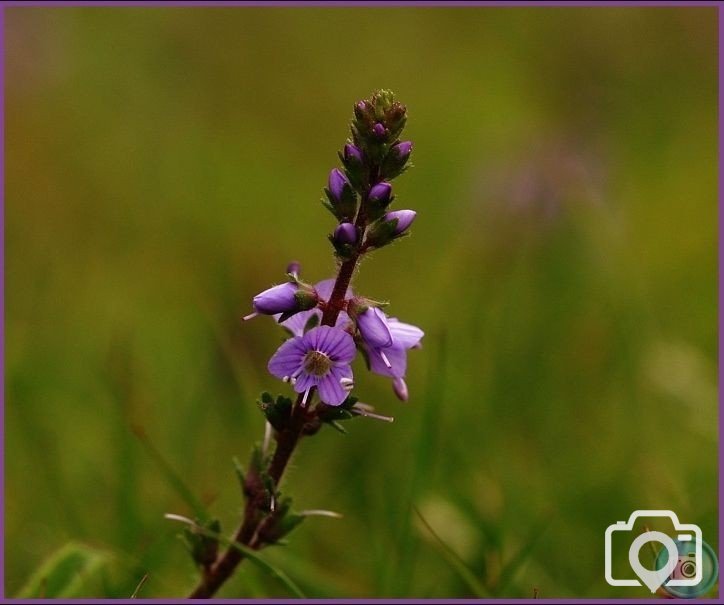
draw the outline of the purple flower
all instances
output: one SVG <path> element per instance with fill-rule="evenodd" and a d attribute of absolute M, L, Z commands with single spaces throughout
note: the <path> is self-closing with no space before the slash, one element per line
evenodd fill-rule
<path fill-rule="evenodd" d="M 368 196 L 369 201 L 385 206 L 386 206 L 390 199 L 392 192 L 392 186 L 388 183 L 383 181 L 373 186 L 370 190 Z"/>
<path fill-rule="evenodd" d="M 344 147 L 343 156 L 346 163 L 350 163 L 358 165 L 363 163 L 363 157 L 362 152 L 359 148 L 354 145 L 350 144 L 346 144 Z"/>
<path fill-rule="evenodd" d="M 390 212 L 385 215 L 385 221 L 388 222 L 397 219 L 397 224 L 395 228 L 395 236 L 400 235 L 408 229 L 416 217 L 416 212 L 412 210 L 399 210 Z"/>
<path fill-rule="evenodd" d="M 316 308 L 311 310 L 300 312 L 279 324 L 285 328 L 294 336 L 303 336 L 305 328 L 312 317 L 316 317 L 317 324 L 321 321 L 322 313 L 320 309 Z M 317 295 L 321 300 L 328 301 L 332 293 L 335 281 L 334 279 L 327 279 L 316 284 L 314 288 Z M 335 327 L 341 328 L 345 328 L 351 321 L 346 312 L 341 311 L 338 316 Z M 353 295 L 352 289 L 349 287 L 346 293 L 346 298 L 351 298 Z M 280 316 L 276 316 L 277 321 Z"/>
<path fill-rule="evenodd" d="M 386 316 L 379 308 L 372 306 L 368 306 L 361 312 L 355 314 L 357 326 L 363 339 L 368 346 L 374 348 L 382 348 L 391 346 L 393 342 L 392 334 L 386 320 Z"/>
<path fill-rule="evenodd" d="M 385 347 L 366 347 L 369 362 L 370 370 L 375 373 L 393 378 L 393 390 L 400 400 L 406 401 L 408 396 L 407 386 L 404 380 L 407 366 L 407 350 L 420 347 L 420 342 L 424 335 L 423 331 L 414 325 L 403 323 L 394 318 L 387 318 L 387 322 L 392 338 L 392 345 Z"/>
<path fill-rule="evenodd" d="M 297 306 L 297 301 L 296 294 L 299 288 L 296 283 L 286 282 L 286 283 L 270 288 L 253 297 L 253 308 L 258 313 L 270 315 L 287 312 L 294 310 Z"/>
<path fill-rule="evenodd" d="M 303 336 L 296 336 L 283 343 L 270 360 L 268 366 L 270 373 L 279 378 L 292 383 L 297 393 L 304 393 L 303 403 L 305 404 L 310 390 L 314 387 L 318 388 L 320 399 L 328 405 L 337 406 L 344 402 L 352 384 L 352 371 L 350 365 L 355 356 L 356 350 L 353 338 L 343 330 L 326 326 L 320 326 L 309 331 Z"/>
<path fill-rule="evenodd" d="M 334 241 L 339 244 L 347 244 L 352 245 L 356 243 L 358 238 L 358 229 L 353 223 L 345 222 L 338 225 L 334 232 L 333 237 Z"/>
<path fill-rule="evenodd" d="M 373 132 L 376 137 L 380 138 L 384 137 L 386 133 L 386 129 L 384 125 L 382 123 L 378 122 L 374 125 L 373 130 Z"/>
<path fill-rule="evenodd" d="M 341 200 L 344 192 L 345 188 L 349 186 L 349 183 L 345 175 L 338 169 L 334 168 L 329 174 L 328 183 L 328 188 L 332 196 L 337 200 Z"/>

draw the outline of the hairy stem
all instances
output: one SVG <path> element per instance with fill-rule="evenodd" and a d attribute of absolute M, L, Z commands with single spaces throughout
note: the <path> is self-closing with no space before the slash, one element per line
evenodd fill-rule
<path fill-rule="evenodd" d="M 293 409 L 290 427 L 276 434 L 276 447 L 266 472 L 277 486 L 301 438 L 304 425 L 312 417 L 308 407 L 314 394 L 310 392 L 307 407 L 302 405 L 303 394 L 299 394 Z M 230 547 L 217 558 L 213 564 L 204 570 L 200 582 L 188 597 L 192 599 L 211 598 L 231 576 L 243 558 L 243 554 L 237 549 Z M 345 297 L 361 255 L 356 254 L 340 265 L 332 293 L 323 311 L 321 325 L 334 326 L 340 313 L 345 307 Z M 243 520 L 232 540 L 251 548 L 258 548 L 257 535 L 264 518 L 260 520 L 258 513 L 264 499 L 264 493 L 254 494 L 247 498 Z M 355 223 L 362 239 L 366 226 L 366 198 L 369 187 L 365 189 Z"/>

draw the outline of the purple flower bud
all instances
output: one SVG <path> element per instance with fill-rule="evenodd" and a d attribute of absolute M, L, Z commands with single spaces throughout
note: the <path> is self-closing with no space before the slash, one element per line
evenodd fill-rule
<path fill-rule="evenodd" d="M 393 390 L 395 394 L 401 401 L 406 402 L 409 398 L 409 394 L 407 385 L 404 379 L 398 377 L 393 380 Z"/>
<path fill-rule="evenodd" d="M 376 307 L 370 306 L 363 311 L 356 314 L 357 326 L 363 339 L 368 346 L 376 348 L 388 347 L 392 345 L 392 336 L 384 313 Z"/>
<path fill-rule="evenodd" d="M 397 223 L 394 234 L 399 235 L 406 231 L 410 226 L 416 217 L 416 212 L 412 210 L 400 210 L 396 211 L 390 212 L 385 215 L 385 221 L 389 222 L 396 219 Z"/>
<path fill-rule="evenodd" d="M 392 191 L 392 186 L 388 183 L 383 181 L 373 186 L 370 190 L 368 197 L 369 201 L 385 206 L 389 203 Z"/>
<path fill-rule="evenodd" d="M 288 264 L 286 271 L 289 274 L 297 276 L 299 275 L 301 267 L 300 268 L 300 263 L 296 261 L 293 261 Z"/>
<path fill-rule="evenodd" d="M 386 132 L 385 126 L 381 123 L 377 122 L 373 128 L 373 132 L 376 137 L 381 138 L 385 136 Z"/>
<path fill-rule="evenodd" d="M 357 103 L 357 107 L 360 111 L 364 111 L 366 109 L 366 105 L 364 101 L 362 100 Z"/>
<path fill-rule="evenodd" d="M 357 243 L 358 237 L 358 229 L 353 223 L 345 222 L 338 225 L 333 234 L 333 238 L 336 243 L 353 245 Z"/>
<path fill-rule="evenodd" d="M 363 158 L 361 150 L 354 145 L 350 144 L 346 144 L 344 148 L 343 155 L 344 159 L 346 163 L 362 164 Z"/>
<path fill-rule="evenodd" d="M 253 307 L 256 312 L 269 315 L 288 312 L 297 309 L 297 303 L 296 294 L 298 289 L 298 285 L 290 282 L 285 283 L 268 289 L 255 296 L 253 300 Z"/>
<path fill-rule="evenodd" d="M 347 178 L 339 169 L 335 168 L 330 172 L 328 182 L 328 188 L 333 197 L 337 200 L 341 200 L 345 187 L 349 186 Z"/>
<path fill-rule="evenodd" d="M 397 144 L 393 147 L 391 151 L 397 156 L 398 160 L 402 163 L 406 162 L 410 155 L 412 150 L 412 141 L 404 141 Z"/>

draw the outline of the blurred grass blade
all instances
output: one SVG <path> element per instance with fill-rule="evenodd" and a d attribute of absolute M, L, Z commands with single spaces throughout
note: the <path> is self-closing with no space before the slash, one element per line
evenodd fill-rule
<path fill-rule="evenodd" d="M 134 599 L 138 598 L 138 595 L 146 582 L 148 579 L 148 574 L 144 574 L 143 576 L 136 587 L 130 598 Z"/>
<path fill-rule="evenodd" d="M 34 572 L 23 587 L 16 593 L 16 598 L 68 598 L 82 596 L 82 590 L 92 580 L 96 579 L 100 580 L 100 572 L 109 560 L 110 556 L 104 552 L 80 543 L 68 543 L 53 554 Z"/>
<path fill-rule="evenodd" d="M 434 456 L 439 438 L 440 416 L 446 390 L 447 370 L 447 341 L 445 332 L 440 332 L 437 338 L 436 357 L 426 378 L 425 400 L 417 439 L 415 445 L 409 477 L 409 489 L 404 509 L 404 518 L 401 523 L 397 540 L 401 557 L 396 572 L 387 574 L 388 590 L 394 589 L 396 596 L 404 597 L 410 593 L 418 549 L 415 544 L 417 539 L 412 530 L 412 519 L 411 510 L 431 477 L 434 464 Z"/>
<path fill-rule="evenodd" d="M 142 427 L 138 425 L 132 425 L 133 432 L 144 447 L 147 452 L 156 464 L 169 485 L 190 508 L 198 519 L 204 523 L 210 520 L 210 515 L 192 491 L 150 440 Z"/>
<path fill-rule="evenodd" d="M 488 592 L 482 584 L 477 578 L 474 573 L 460 557 L 435 531 L 415 506 L 414 512 L 425 527 L 438 544 L 446 560 L 452 569 L 457 573 L 460 578 L 468 587 L 476 597 L 481 598 L 489 596 Z"/>
<path fill-rule="evenodd" d="M 513 582 L 522 565 L 526 562 L 533 552 L 545 530 L 548 525 L 548 521 L 540 523 L 532 532 L 530 536 L 508 563 L 505 564 L 501 570 L 500 579 L 495 591 L 502 594 Z"/>
<path fill-rule="evenodd" d="M 235 549 L 260 568 L 276 578 L 291 592 L 299 598 L 307 598 L 301 590 L 295 582 L 284 572 L 266 561 L 257 555 L 255 551 L 247 547 L 229 539 L 218 533 L 201 526 L 190 519 L 180 515 L 170 514 L 166 514 L 165 517 L 170 520 L 182 522 L 194 528 L 195 532 L 208 537 L 217 539 L 220 543 L 228 547 Z"/>

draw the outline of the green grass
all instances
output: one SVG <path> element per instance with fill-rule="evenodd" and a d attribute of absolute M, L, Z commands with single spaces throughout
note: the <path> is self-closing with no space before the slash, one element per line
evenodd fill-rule
<path fill-rule="evenodd" d="M 291 585 L 310 597 L 531 597 L 535 586 L 543 597 L 646 597 L 646 589 L 610 588 L 603 577 L 603 530 L 636 508 L 667 508 L 702 527 L 705 539 L 717 549 L 716 110 L 716 9 L 77 9 L 6 9 L 6 566 L 7 595 L 38 591 L 50 557 L 71 547 L 93 562 L 93 580 L 69 570 L 61 587 L 75 596 L 129 597 L 148 573 L 138 597 L 181 597 L 193 587 L 197 573 L 166 513 L 219 518 L 227 537 L 239 520 L 242 504 L 232 459 L 246 463 L 251 445 L 263 435 L 263 420 L 254 403 L 260 392 L 287 393 L 288 387 L 267 374 L 266 362 L 284 336 L 270 319 L 240 323 L 255 293 L 282 279 L 287 261 L 297 259 L 310 282 L 330 276 L 335 268 L 326 236 L 334 226 L 318 199 L 343 142 L 353 102 L 379 87 L 391 87 L 409 108 L 415 167 L 396 184 L 397 207 L 418 210 L 413 236 L 365 261 L 354 286 L 369 297 L 391 300 L 390 313 L 425 328 L 424 349 L 410 353 L 410 403 L 397 403 L 387 381 L 356 366 L 356 394 L 396 420 L 392 425 L 362 418 L 303 442 L 282 487 L 298 508 L 338 510 L 343 520 L 309 519 L 290 536 L 290 546 L 265 549 L 260 559 L 292 581 L 287 587 L 265 569 L 244 563 L 221 597 L 292 596 Z"/>

